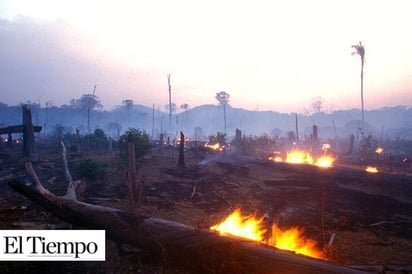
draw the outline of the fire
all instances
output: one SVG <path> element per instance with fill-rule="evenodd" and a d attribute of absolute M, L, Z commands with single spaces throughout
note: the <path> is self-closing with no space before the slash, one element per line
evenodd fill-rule
<path fill-rule="evenodd" d="M 272 161 L 279 162 L 283 162 L 283 159 L 279 156 L 270 156 L 268 159 Z"/>
<path fill-rule="evenodd" d="M 287 153 L 286 161 L 287 163 L 302 164 L 306 163 L 311 164 L 313 163 L 313 159 L 311 155 L 310 154 L 303 151 L 298 150 L 294 150 L 294 151 Z"/>
<path fill-rule="evenodd" d="M 335 159 L 334 157 L 326 155 L 326 154 L 317 158 L 315 158 L 308 152 L 307 152 L 300 150 L 295 150 L 288 153 L 287 154 L 285 161 L 286 163 L 297 164 L 304 164 L 315 165 L 319 167 L 325 168 L 332 167 L 334 163 Z M 283 160 L 280 156 L 276 154 L 276 155 L 270 157 L 267 159 L 277 162 L 282 162 Z"/>
<path fill-rule="evenodd" d="M 369 166 L 367 166 L 365 170 L 367 171 L 365 172 L 374 173 L 378 173 L 378 171 L 377 167 Z"/>
<path fill-rule="evenodd" d="M 247 217 L 241 215 L 240 209 L 236 209 L 221 223 L 213 226 L 209 229 L 218 231 L 222 235 L 230 234 L 234 235 L 248 239 L 258 241 L 263 241 L 263 234 L 267 231 L 262 228 L 262 224 L 263 218 L 257 219 L 253 216 L 245 216 Z"/>
<path fill-rule="evenodd" d="M 319 258 L 323 258 L 322 252 L 316 246 L 317 243 L 313 240 L 304 238 L 303 235 L 304 230 L 297 227 L 293 227 L 289 229 L 282 230 L 275 224 L 273 224 L 272 229 L 272 236 L 269 240 L 269 245 L 271 245 L 284 250 L 294 251 L 296 253 L 301 254 L 312 257 Z"/>
<path fill-rule="evenodd" d="M 325 153 L 326 152 L 331 148 L 331 145 L 327 143 L 326 143 L 322 145 L 322 149 Z"/>
<path fill-rule="evenodd" d="M 378 155 L 383 153 L 384 149 L 381 147 L 377 147 L 375 151 L 375 153 L 379 154 Z"/>
<path fill-rule="evenodd" d="M 209 228 L 220 233 L 218 234 L 225 235 L 229 234 L 260 242 L 281 249 L 291 251 L 308 256 L 318 258 L 323 258 L 322 252 L 316 246 L 316 242 L 312 240 L 303 238 L 303 229 L 299 229 L 298 227 L 293 227 L 289 229 L 282 230 L 275 224 L 272 225 L 272 235 L 269 239 L 265 239 L 264 236 L 267 231 L 263 225 L 263 217 L 258 219 L 254 216 L 242 216 L 240 210 L 241 209 L 235 209 L 224 221 Z"/>
<path fill-rule="evenodd" d="M 207 149 L 208 148 L 215 150 L 223 151 L 224 147 L 225 146 L 221 146 L 219 143 L 211 144 L 207 143 L 204 145 Z"/>
<path fill-rule="evenodd" d="M 319 167 L 332 167 L 335 159 L 333 157 L 329 156 L 321 156 L 316 160 L 315 165 Z"/>

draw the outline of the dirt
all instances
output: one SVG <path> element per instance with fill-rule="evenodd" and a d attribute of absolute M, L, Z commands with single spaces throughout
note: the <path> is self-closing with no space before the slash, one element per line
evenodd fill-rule
<path fill-rule="evenodd" d="M 263 159 L 247 158 L 227 152 L 216 152 L 191 150 L 186 152 L 186 168 L 177 168 L 177 150 L 170 148 L 149 155 L 139 161 L 138 177 L 144 178 L 145 185 L 143 206 L 138 210 L 144 215 L 156 217 L 202 228 L 207 228 L 221 221 L 236 208 L 240 208 L 245 215 L 265 216 L 265 222 L 269 227 L 273 222 L 284 228 L 298 226 L 304 229 L 306 237 L 317 241 L 318 247 L 324 250 L 327 260 L 344 265 L 411 265 L 412 258 L 412 177 L 404 174 L 371 174 L 342 167 L 325 170 L 310 166 L 294 166 L 273 162 Z M 45 268 L 63 273 L 185 273 L 162 265 L 152 265 L 133 253 L 125 255 L 110 240 L 107 244 L 106 262 L 56 263 L 12 262 L 0 262 L 0 273 L 43 272 Z M 85 158 L 96 160 L 104 166 L 105 175 L 95 180 L 83 180 L 78 192 L 81 201 L 134 211 L 130 204 L 127 191 L 125 169 L 118 164 L 119 160 L 113 152 L 85 153 L 69 154 L 70 169 L 75 170 L 76 163 Z M 70 224 L 65 223 L 13 190 L 5 182 L 0 182 L 0 229 L 40 229 L 71 228 Z M 47 189 L 57 194 L 63 194 L 66 187 L 63 176 L 61 157 L 58 151 L 39 150 L 40 159 L 35 167 L 40 179 Z M 1 153 L 0 178 L 22 171 L 19 151 L 7 150 Z M 335 239 L 330 243 L 333 234 Z"/>

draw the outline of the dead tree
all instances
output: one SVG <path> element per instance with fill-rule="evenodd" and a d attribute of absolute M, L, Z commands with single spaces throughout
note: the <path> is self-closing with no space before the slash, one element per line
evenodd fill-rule
<path fill-rule="evenodd" d="M 139 209 L 143 201 L 144 176 L 138 180 L 137 176 L 136 167 L 136 161 L 135 144 L 130 135 L 128 141 L 128 185 L 129 193 L 133 209 Z"/>
<path fill-rule="evenodd" d="M 33 126 L 32 121 L 31 111 L 26 105 L 22 105 L 22 118 L 23 122 L 22 125 L 16 125 L 3 128 L 0 128 L 0 134 L 8 134 L 8 144 L 12 146 L 12 133 L 23 133 L 23 156 L 28 158 L 30 160 L 37 160 L 37 154 L 35 144 L 34 132 L 40 132 L 43 128 L 40 126 Z"/>
<path fill-rule="evenodd" d="M 180 131 L 180 139 L 179 150 L 178 167 L 185 167 L 184 150 L 185 139 L 184 135 L 182 131 Z"/>

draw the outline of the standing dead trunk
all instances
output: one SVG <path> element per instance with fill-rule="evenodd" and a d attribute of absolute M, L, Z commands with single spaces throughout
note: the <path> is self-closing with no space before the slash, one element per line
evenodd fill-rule
<path fill-rule="evenodd" d="M 355 137 L 352 133 L 350 136 L 350 141 L 348 153 L 350 155 L 354 154 L 353 153 L 354 145 Z"/>
<path fill-rule="evenodd" d="M 34 130 L 32 122 L 32 116 L 31 111 L 25 104 L 22 108 L 23 116 L 23 155 L 29 159 L 31 161 L 35 161 L 38 159 L 36 150 L 35 145 Z"/>
<path fill-rule="evenodd" d="M 180 139 L 179 150 L 178 167 L 185 167 L 184 151 L 184 147 L 185 139 L 183 132 L 181 130 L 180 135 Z"/>
<path fill-rule="evenodd" d="M 8 133 L 8 137 L 7 144 L 10 146 L 12 146 L 13 142 L 12 135 L 12 133 Z"/>
<path fill-rule="evenodd" d="M 128 188 L 132 206 L 134 210 L 138 211 L 143 201 L 144 178 L 144 176 L 138 180 L 137 176 L 136 165 L 136 161 L 135 144 L 133 140 L 132 141 L 129 135 L 128 146 Z"/>
<path fill-rule="evenodd" d="M 136 194 L 136 183 L 137 179 L 136 166 L 135 145 L 133 141 L 129 135 L 128 146 L 128 184 L 129 194 L 131 201 L 133 207 L 135 207 L 137 199 Z"/>

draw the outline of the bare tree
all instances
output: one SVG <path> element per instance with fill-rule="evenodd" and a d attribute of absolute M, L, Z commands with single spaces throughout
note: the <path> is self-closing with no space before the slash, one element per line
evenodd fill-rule
<path fill-rule="evenodd" d="M 314 113 L 319 113 L 323 111 L 323 101 L 322 97 L 317 96 L 317 97 L 314 98 L 311 104 L 311 109 L 313 112 Z"/>
<path fill-rule="evenodd" d="M 171 126 L 171 121 L 172 111 L 172 107 L 171 90 L 171 76 L 172 75 L 168 74 L 168 83 L 169 99 L 169 126 Z"/>
<path fill-rule="evenodd" d="M 364 65 L 365 49 L 363 44 L 361 43 L 363 42 L 358 42 L 360 43 L 356 45 L 352 45 L 352 48 L 356 49 L 354 50 L 356 51 L 352 53 L 352 55 L 356 54 L 360 56 L 361 60 L 361 76 L 360 74 L 361 80 L 361 107 L 362 117 L 361 132 L 362 136 L 364 132 L 364 104 L 363 85 L 363 75 Z"/>
<path fill-rule="evenodd" d="M 180 106 L 181 110 L 182 108 L 185 112 L 186 111 L 191 107 L 186 103 L 182 104 Z"/>
<path fill-rule="evenodd" d="M 170 112 L 170 114 L 174 112 L 176 112 L 177 107 L 175 103 L 170 103 L 172 104 L 168 104 L 164 106 L 166 110 L 169 110 Z"/>
<path fill-rule="evenodd" d="M 223 91 L 222 91 L 218 93 L 217 92 L 215 97 L 218 101 L 220 103 L 218 104 L 223 106 L 224 116 L 224 132 L 226 135 L 226 128 L 227 130 L 226 121 L 226 105 L 228 104 L 230 96 L 227 92 Z"/>
<path fill-rule="evenodd" d="M 134 103 L 133 100 L 129 99 L 126 99 L 122 101 L 122 104 L 128 109 L 132 108 Z"/>
<path fill-rule="evenodd" d="M 131 117 L 130 112 L 133 107 L 134 103 L 133 100 L 129 99 L 126 99 L 122 101 L 122 103 L 125 108 L 127 112 L 127 116 L 130 122 Z"/>

